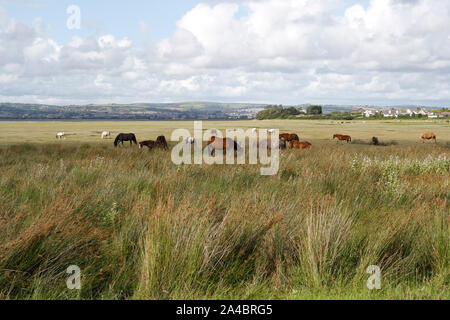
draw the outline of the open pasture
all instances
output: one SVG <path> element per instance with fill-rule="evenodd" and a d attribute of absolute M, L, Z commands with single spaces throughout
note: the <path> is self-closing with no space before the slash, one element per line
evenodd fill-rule
<path fill-rule="evenodd" d="M 420 136 L 425 132 L 434 132 L 437 136 L 438 143 L 443 144 L 450 143 L 450 124 L 443 120 L 414 121 L 410 120 L 370 121 L 357 121 L 341 124 L 341 121 L 296 121 L 292 120 L 288 121 L 273 120 L 275 121 L 203 121 L 203 129 L 214 128 L 221 130 L 237 128 L 254 128 L 280 129 L 280 133 L 285 132 L 291 132 L 299 134 L 301 140 L 306 140 L 316 144 L 325 144 L 332 141 L 333 135 L 337 133 L 352 136 L 352 140 L 363 140 L 369 142 L 373 136 L 378 137 L 381 142 L 394 140 L 399 143 L 408 144 L 421 142 Z M 135 133 L 139 141 L 155 138 L 160 135 L 164 135 L 169 139 L 173 130 L 179 128 L 193 129 L 194 121 L 126 122 L 87 122 L 0 122 L 0 144 L 41 143 L 57 142 L 55 137 L 58 132 L 65 132 L 66 136 L 65 142 L 94 142 L 109 143 L 108 139 L 101 141 L 101 135 L 103 131 L 111 131 L 112 140 L 119 133 Z"/>
<path fill-rule="evenodd" d="M 261 177 L 258 166 L 174 165 L 167 150 L 146 151 L 128 147 L 113 148 L 113 139 L 101 140 L 101 131 L 136 133 L 138 140 L 153 139 L 162 134 L 169 138 L 174 128 L 193 129 L 193 122 L 110 122 L 0 123 L 0 299 L 214 299 L 325 299 L 329 298 L 398 299 L 449 299 L 450 205 L 450 130 L 447 122 L 367 122 L 340 125 L 329 121 L 205 122 L 203 128 L 280 128 L 282 132 L 294 132 L 314 145 L 309 150 L 282 150 L 278 175 Z M 379 147 L 356 143 L 339 143 L 331 137 L 336 133 L 349 134 L 356 140 L 369 141 L 375 135 L 381 142 L 395 140 L 398 144 Z M 75 264 L 82 269 L 82 289 L 71 291 L 66 288 L 66 268 Z M 369 265 L 380 266 L 382 274 L 381 290 L 369 290 L 366 285 Z M 430 131 L 436 132 L 438 144 L 421 142 L 420 134 Z M 55 133 L 66 132 L 66 140 L 55 140 Z"/>

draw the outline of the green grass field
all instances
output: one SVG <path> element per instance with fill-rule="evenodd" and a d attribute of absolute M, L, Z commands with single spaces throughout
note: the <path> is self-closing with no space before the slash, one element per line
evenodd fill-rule
<path fill-rule="evenodd" d="M 204 122 L 204 128 L 279 128 L 284 132 L 295 132 L 314 145 L 311 150 L 282 150 L 279 175 L 262 177 L 258 166 L 173 165 L 169 152 L 140 150 L 135 147 L 114 148 L 111 140 L 100 140 L 100 132 L 135 132 L 138 140 L 153 139 L 162 134 L 169 138 L 173 128 L 193 129 L 193 122 L 0 122 L 0 299 L 449 299 L 450 261 L 450 125 L 444 121 L 391 121 L 356 122 L 344 125 L 327 121 L 278 121 Z M 68 290 L 66 268 L 77 264 L 82 270 L 82 290 Z M 381 290 L 369 290 L 366 285 L 368 265 L 378 265 L 382 272 Z M 337 143 L 331 139 L 334 133 L 350 134 L 357 143 Z M 431 131 L 437 134 L 438 143 L 421 143 L 420 134 Z M 373 135 L 390 145 L 376 147 L 367 144 Z M 65 131 L 68 139 L 57 141 L 55 136 L 58 131 Z"/>
<path fill-rule="evenodd" d="M 450 124 L 443 120 L 417 120 L 365 121 L 353 121 L 349 124 L 340 124 L 341 121 L 298 121 L 292 120 L 286 121 L 281 120 L 277 121 L 225 121 L 203 122 L 203 129 L 214 128 L 222 130 L 228 128 L 264 128 L 269 129 L 276 128 L 283 132 L 297 132 L 301 138 L 316 144 L 328 144 L 335 133 L 351 135 L 353 139 L 369 141 L 373 136 L 377 136 L 380 140 L 394 140 L 400 143 L 407 144 L 420 142 L 420 137 L 423 132 L 436 132 L 440 144 L 450 143 Z M 162 121 L 160 122 L 0 122 L 0 145 L 27 143 L 43 143 L 56 142 L 55 136 L 57 132 L 65 132 L 67 136 L 66 142 L 101 142 L 99 138 L 103 131 L 111 131 L 113 135 L 123 132 L 134 132 L 139 140 L 153 139 L 162 134 L 169 138 L 173 130 L 177 128 L 185 128 L 193 131 L 193 121 L 170 122 Z"/>

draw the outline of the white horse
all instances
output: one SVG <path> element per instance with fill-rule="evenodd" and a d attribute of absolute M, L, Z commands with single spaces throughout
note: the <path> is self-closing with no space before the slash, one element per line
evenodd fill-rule
<path fill-rule="evenodd" d="M 103 131 L 105 132 L 102 132 L 102 134 L 101 138 L 104 139 L 109 138 L 111 136 L 111 132 L 107 131 Z"/>
<path fill-rule="evenodd" d="M 66 137 L 64 132 L 59 132 L 58 134 L 57 132 L 56 139 L 62 139 Z"/>

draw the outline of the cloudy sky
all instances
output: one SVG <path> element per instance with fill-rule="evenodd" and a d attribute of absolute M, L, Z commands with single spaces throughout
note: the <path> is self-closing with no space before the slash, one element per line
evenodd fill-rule
<path fill-rule="evenodd" d="M 343 0 L 160 0 L 148 1 L 134 0 L 120 1 L 98 0 L 0 0 L 0 101 L 66 104 L 76 103 L 210 101 L 296 104 L 307 103 L 364 104 L 384 105 L 415 104 L 448 106 L 450 102 L 450 0 L 373 0 L 369 1 Z M 81 12 L 80 29 L 73 29 L 77 20 L 67 9 L 72 5 L 77 5 Z"/>

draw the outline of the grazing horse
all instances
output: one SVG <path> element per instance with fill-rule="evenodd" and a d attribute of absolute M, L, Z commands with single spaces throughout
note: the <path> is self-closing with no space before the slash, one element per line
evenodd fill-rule
<path fill-rule="evenodd" d="M 114 146 L 117 147 L 121 142 L 123 146 L 123 142 L 126 141 L 130 141 L 130 145 L 133 145 L 133 141 L 136 145 L 138 144 L 137 141 L 135 134 L 131 133 L 126 134 L 122 133 L 120 133 L 116 138 L 114 142 Z"/>
<path fill-rule="evenodd" d="M 63 139 L 64 137 L 64 140 L 66 136 L 64 132 L 59 132 L 58 134 L 57 132 L 56 139 Z"/>
<path fill-rule="evenodd" d="M 149 148 L 149 150 L 152 150 L 154 148 L 160 148 L 166 150 L 168 150 L 168 145 L 165 137 L 163 136 L 159 136 L 156 141 L 149 140 L 145 141 L 139 143 L 139 147 L 141 150 L 144 146 Z"/>
<path fill-rule="evenodd" d="M 297 134 L 292 134 L 284 133 L 279 135 L 279 139 L 285 140 L 287 142 L 295 141 L 299 141 L 299 138 Z"/>
<path fill-rule="evenodd" d="M 107 131 L 103 131 L 101 137 L 103 139 L 109 138 L 111 136 L 111 132 Z"/>
<path fill-rule="evenodd" d="M 333 139 L 338 139 L 338 143 L 340 141 L 347 141 L 347 143 L 351 142 L 352 140 L 352 138 L 351 137 L 347 135 L 335 134 L 333 137 Z"/>
<path fill-rule="evenodd" d="M 380 145 L 379 144 L 379 139 L 377 137 L 373 137 L 372 140 L 372 144 L 376 146 Z"/>
<path fill-rule="evenodd" d="M 224 154 L 226 154 L 226 151 L 229 150 L 239 151 L 241 149 L 240 148 L 236 141 L 235 141 L 230 138 L 217 138 L 214 136 L 212 136 L 207 145 L 210 156 L 212 156 L 212 152 L 216 150 L 223 150 Z"/>
<path fill-rule="evenodd" d="M 292 149 L 296 148 L 297 149 L 308 149 L 312 147 L 312 144 L 310 143 L 305 141 L 301 142 L 295 141 L 291 141 L 289 144 L 289 148 Z"/>
<path fill-rule="evenodd" d="M 425 142 L 425 140 L 434 140 L 436 144 L 437 143 L 436 134 L 434 133 L 424 133 L 421 137 L 421 138 L 423 141 L 424 144 Z"/>

